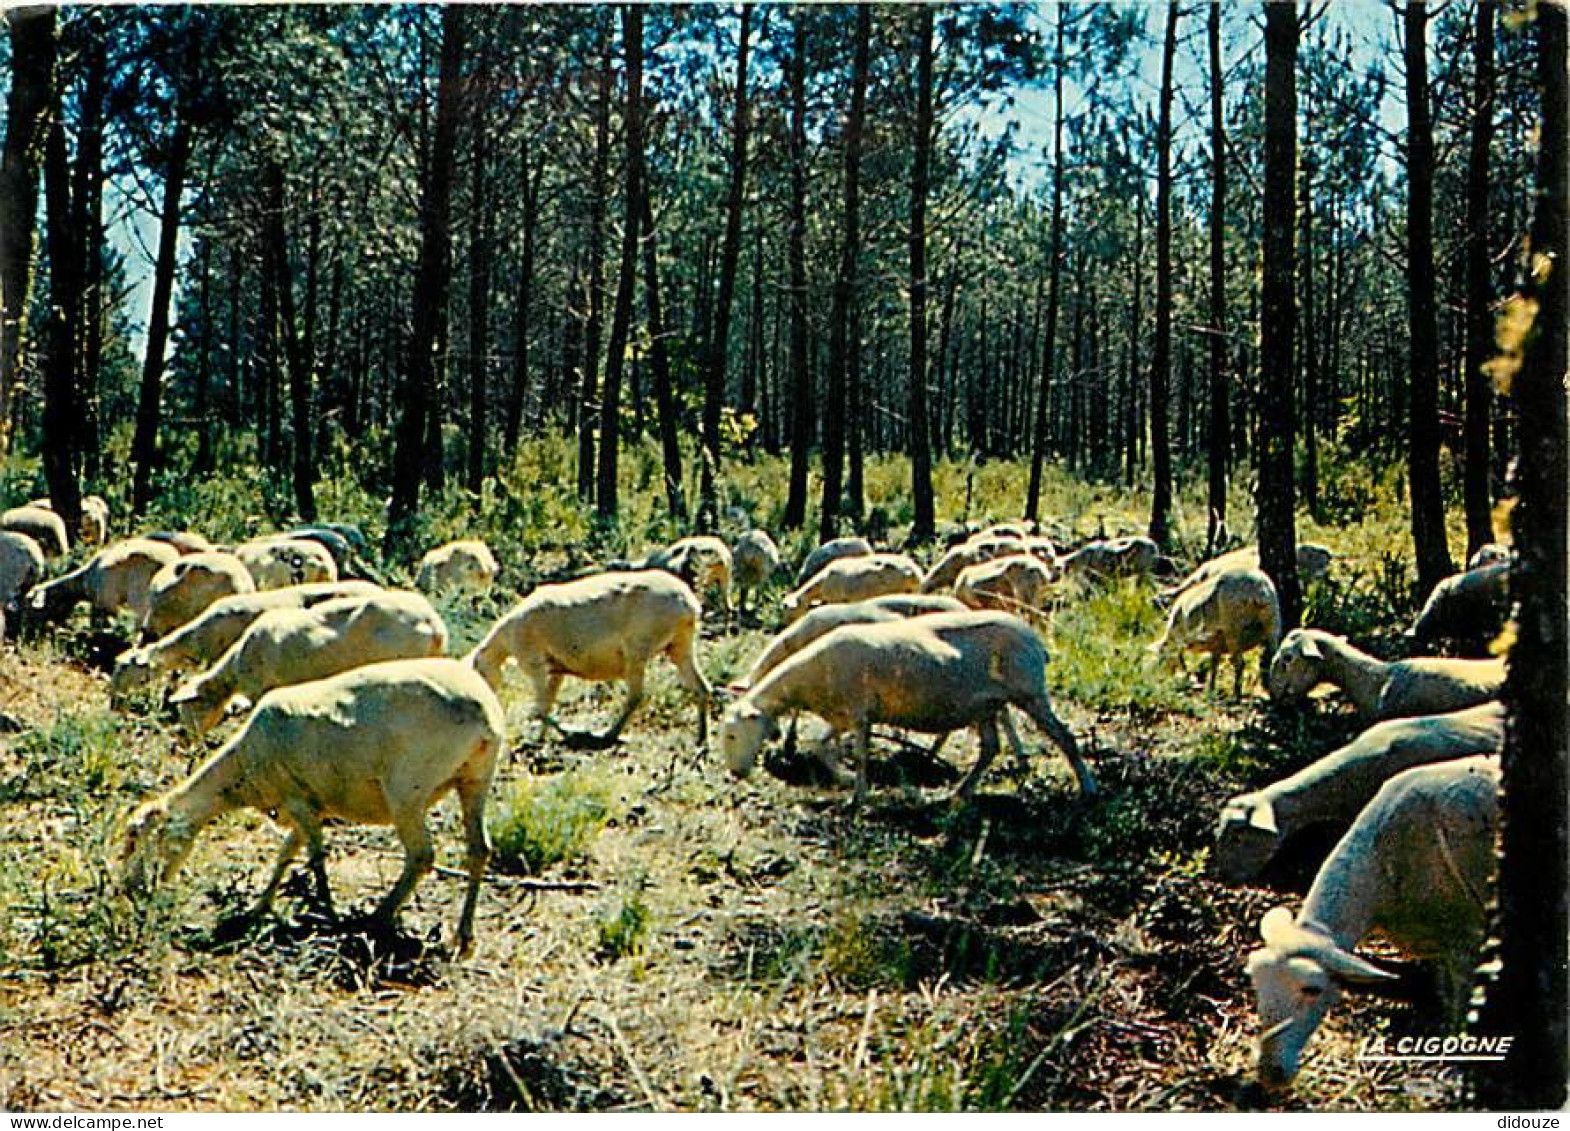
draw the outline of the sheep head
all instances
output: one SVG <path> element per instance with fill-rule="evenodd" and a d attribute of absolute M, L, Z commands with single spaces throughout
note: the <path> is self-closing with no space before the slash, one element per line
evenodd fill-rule
<path fill-rule="evenodd" d="M 743 700 L 733 704 L 725 714 L 722 727 L 721 748 L 727 766 L 737 777 L 745 777 L 750 774 L 759 752 L 766 741 L 778 735 L 778 726 L 773 716 L 754 705 Z"/>
<path fill-rule="evenodd" d="M 1321 681 L 1321 667 L 1324 657 L 1317 641 L 1310 635 L 1299 629 L 1289 633 L 1281 643 L 1270 663 L 1266 679 L 1267 690 L 1272 700 L 1287 705 L 1298 703 Z"/>
<path fill-rule="evenodd" d="M 1271 802 L 1254 793 L 1236 796 L 1225 803 L 1219 817 L 1212 860 L 1215 873 L 1223 882 L 1231 884 L 1244 883 L 1258 875 L 1279 848 L 1281 837 Z"/>
<path fill-rule="evenodd" d="M 1305 1045 L 1346 986 L 1390 980 L 1395 977 L 1338 946 L 1331 937 L 1297 923 L 1288 907 L 1277 907 L 1264 916 L 1259 927 L 1265 946 L 1249 955 L 1246 968 L 1255 990 L 1262 1031 L 1257 1042 L 1256 1072 L 1261 1084 L 1270 1088 L 1285 1086 L 1295 1077 Z"/>
<path fill-rule="evenodd" d="M 177 873 L 189 853 L 198 829 L 188 821 L 172 814 L 167 799 L 160 798 L 140 806 L 128 820 L 122 854 L 124 886 L 131 896 L 145 895 Z"/>
<path fill-rule="evenodd" d="M 111 681 L 111 697 L 116 700 L 144 689 L 153 681 L 153 669 L 145 648 L 132 648 L 120 654 L 116 659 Z"/>
<path fill-rule="evenodd" d="M 182 684 L 169 698 L 168 703 L 176 709 L 182 726 L 191 734 L 202 735 L 212 729 L 222 718 L 224 703 L 208 693 L 199 680 L 193 679 Z"/>

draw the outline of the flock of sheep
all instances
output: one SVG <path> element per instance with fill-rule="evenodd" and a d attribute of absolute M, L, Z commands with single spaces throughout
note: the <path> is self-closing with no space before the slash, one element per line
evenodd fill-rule
<path fill-rule="evenodd" d="M 705 746 L 714 691 L 699 664 L 701 594 L 712 594 L 727 621 L 761 596 L 782 563 L 769 534 L 751 529 L 730 546 L 714 536 L 687 537 L 647 557 L 567 582 L 540 585 L 497 621 L 467 657 L 448 658 L 448 630 L 427 595 L 489 589 L 498 573 L 494 555 L 477 540 L 442 545 L 418 563 L 416 590 L 388 589 L 363 558 L 365 539 L 351 526 L 316 524 L 221 549 L 195 533 L 159 533 L 108 543 L 109 508 L 89 496 L 76 540 L 101 548 L 79 568 L 45 581 L 49 559 L 65 555 L 73 541 L 45 499 L 0 514 L 0 604 L 27 625 L 59 620 L 84 601 L 99 615 L 131 614 L 143 640 L 115 660 L 113 702 L 180 676 L 167 700 L 193 735 L 213 730 L 236 702 L 250 710 L 234 734 L 181 784 L 137 809 L 127 824 L 125 880 L 134 894 L 165 880 L 182 864 L 201 828 L 222 813 L 246 806 L 274 815 L 288 833 L 255 911 L 264 911 L 302 847 L 322 906 L 331 910 L 322 833 L 326 819 L 393 826 L 406 852 L 403 871 L 372 917 L 389 924 L 435 859 L 425 815 L 449 790 L 458 793 L 466 841 L 468 882 L 455 942 L 466 954 L 490 848 L 483 811 L 506 736 L 497 690 L 510 659 L 527 679 L 541 728 L 557 726 L 551 713 L 564 677 L 625 683 L 627 699 L 607 733 L 573 738 L 592 747 L 615 743 L 643 700 L 648 662 L 664 655 L 697 703 L 697 738 Z M 1326 821 L 1347 827 L 1297 914 L 1277 907 L 1259 925 L 1264 946 L 1247 958 L 1260 1016 L 1258 1075 L 1268 1085 L 1291 1080 L 1307 1040 L 1344 988 L 1393 977 L 1353 952 L 1374 928 L 1414 956 L 1435 962 L 1452 1019 L 1463 1010 L 1484 932 L 1504 720 L 1502 660 L 1426 658 L 1385 663 L 1316 628 L 1282 633 L 1274 586 L 1246 547 L 1210 561 L 1158 597 L 1169 606 L 1164 633 L 1150 650 L 1169 663 L 1192 651 L 1233 659 L 1239 695 L 1245 654 L 1263 648 L 1266 690 L 1279 705 L 1298 704 L 1322 684 L 1337 685 L 1371 726 L 1351 743 L 1287 778 L 1226 802 L 1219 816 L 1212 866 L 1228 883 L 1254 880 L 1293 833 Z M 841 767 L 834 741 L 815 749 L 825 768 L 863 803 L 874 725 L 939 736 L 972 728 L 981 752 L 951 798 L 963 804 L 998 754 L 1001 729 L 1019 760 L 1026 756 L 1008 708 L 1018 708 L 1064 752 L 1084 796 L 1097 794 L 1096 779 L 1046 694 L 1047 652 L 1034 625 L 1061 587 L 1169 568 L 1148 538 L 1098 539 L 1067 554 L 1023 524 L 960 532 L 930 568 L 856 538 L 835 539 L 810 553 L 780 605 L 783 627 L 728 694 L 718 745 L 730 771 L 747 775 L 767 741 L 808 711 L 851 744 L 855 766 Z M 1439 588 L 1411 632 L 1415 641 L 1476 651 L 1499 631 L 1509 560 L 1501 550 Z M 1324 575 L 1330 552 L 1305 543 L 1297 554 L 1305 578 Z"/>

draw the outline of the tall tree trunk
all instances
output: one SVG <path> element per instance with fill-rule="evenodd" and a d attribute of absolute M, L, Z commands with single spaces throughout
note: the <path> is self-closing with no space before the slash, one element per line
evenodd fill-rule
<path fill-rule="evenodd" d="M 528 141 L 526 137 L 520 144 L 520 183 L 523 187 L 522 243 L 514 301 L 514 364 L 504 432 L 505 455 L 508 460 L 512 459 L 519 441 L 530 379 L 529 358 L 532 330 L 532 315 L 539 193 L 546 162 L 541 158 L 531 172 Z"/>
<path fill-rule="evenodd" d="M 1304 501 L 1311 514 L 1317 515 L 1319 509 L 1318 434 L 1317 421 L 1320 399 L 1317 343 L 1316 298 L 1317 291 L 1314 273 L 1314 241 L 1313 162 L 1305 160 L 1302 167 L 1301 186 L 1302 222 L 1301 261 L 1302 270 L 1301 305 L 1302 326 L 1298 341 L 1302 379 L 1302 408 L 1301 419 L 1304 447 L 1302 490 Z M 1314 124 L 1311 118 L 1304 126 L 1312 134 Z"/>
<path fill-rule="evenodd" d="M 844 182 L 841 253 L 833 294 L 828 382 L 823 431 L 823 489 L 820 516 L 820 539 L 826 541 L 836 536 L 842 501 L 845 427 L 847 411 L 847 377 L 850 358 L 851 306 L 855 299 L 857 270 L 860 253 L 859 211 L 860 199 L 860 162 L 870 55 L 871 10 L 869 4 L 857 3 L 851 103 L 845 125 Z"/>
<path fill-rule="evenodd" d="M 1484 544 L 1493 541 L 1492 512 L 1490 425 L 1493 401 L 1491 380 L 1483 368 L 1494 352 L 1490 242 L 1490 154 L 1494 131 L 1494 28 L 1498 5 L 1495 0 L 1478 0 L 1475 15 L 1474 54 L 1475 65 L 1474 100 L 1467 179 L 1467 215 L 1465 230 L 1467 328 L 1465 358 L 1465 507 L 1469 558 Z"/>
<path fill-rule="evenodd" d="M 1263 265 L 1261 326 L 1257 509 L 1257 527 L 1261 564 L 1276 586 L 1284 630 L 1298 626 L 1301 614 L 1301 596 L 1296 564 L 1295 493 L 1293 460 L 1295 425 L 1293 393 L 1294 343 L 1296 334 L 1295 261 L 1296 84 L 1295 72 L 1299 33 L 1297 4 L 1267 2 L 1265 6 L 1265 152 L 1263 222 Z"/>
<path fill-rule="evenodd" d="M 1168 424 L 1168 401 L 1170 383 L 1173 292 L 1171 249 L 1172 174 L 1171 170 L 1173 71 L 1179 10 L 1176 0 L 1170 0 L 1164 44 L 1157 141 L 1158 161 L 1156 240 L 1156 331 L 1150 378 L 1150 416 L 1153 488 L 1149 536 L 1165 549 L 1170 538 L 1169 519 L 1172 497 L 1171 441 Z"/>
<path fill-rule="evenodd" d="M 915 544 L 926 544 L 935 537 L 935 513 L 931 469 L 931 441 L 928 414 L 927 310 L 928 282 L 926 255 L 926 217 L 933 124 L 932 86 L 933 80 L 933 8 L 925 5 L 917 10 L 917 105 L 911 187 L 909 249 L 910 281 L 910 328 L 907 439 L 912 478 L 913 522 L 910 539 Z"/>
<path fill-rule="evenodd" d="M 101 472 L 101 451 L 97 390 L 105 333 L 105 304 L 103 283 L 104 229 L 102 218 L 104 107 L 107 78 L 107 54 L 106 33 L 101 19 L 95 19 L 87 32 L 88 40 L 84 47 L 85 75 L 81 96 L 78 151 L 73 190 L 74 223 L 80 234 L 82 293 L 79 327 L 81 359 L 77 375 L 78 440 L 75 445 L 85 481 L 96 482 Z"/>
<path fill-rule="evenodd" d="M 493 222 L 488 194 L 488 124 L 483 113 L 476 113 L 472 122 L 472 164 L 469 235 L 470 278 L 468 302 L 469 420 L 465 486 L 478 502 L 487 467 L 488 370 L 490 342 L 491 251 Z"/>
<path fill-rule="evenodd" d="M 442 35 L 435 122 L 421 205 L 421 250 L 412 292 L 413 317 L 400 400 L 402 407 L 395 438 L 392 491 L 386 541 L 387 552 L 400 551 L 411 537 L 425 463 L 428 407 L 436 386 L 435 362 L 445 320 L 451 269 L 451 233 L 450 216 L 454 153 L 461 98 L 460 73 L 468 12 L 464 5 L 452 4 L 442 9 Z"/>
<path fill-rule="evenodd" d="M 80 355 L 78 347 L 82 308 L 82 234 L 75 221 L 59 91 L 55 94 L 46 145 L 45 182 L 49 268 L 48 362 L 45 368 L 42 451 L 44 469 L 52 506 L 70 531 L 77 531 L 80 522 L 81 494 L 76 465 L 75 442 L 79 435 L 79 407 L 77 393 Z"/>
<path fill-rule="evenodd" d="M 1425 0 L 1409 0 L 1404 9 L 1406 89 L 1409 119 L 1407 143 L 1408 211 L 1409 371 L 1408 444 L 1411 521 L 1420 599 L 1453 570 L 1446 538 L 1440 474 L 1440 435 L 1438 413 L 1437 315 L 1433 236 L 1434 155 L 1427 74 L 1426 29 L 1429 16 Z"/>
<path fill-rule="evenodd" d="M 595 482 L 595 447 L 594 430 L 598 417 L 598 391 L 604 295 L 603 269 L 604 253 L 604 212 L 608 186 L 611 104 L 613 96 L 613 68 L 612 35 L 608 21 L 601 24 L 602 44 L 601 64 L 598 72 L 594 155 L 590 171 L 589 206 L 587 322 L 584 329 L 584 348 L 578 412 L 578 495 L 585 502 L 592 501 Z"/>
<path fill-rule="evenodd" d="M 636 279 L 643 176 L 643 111 L 642 106 L 643 8 L 635 3 L 622 6 L 622 34 L 626 58 L 624 128 L 626 151 L 623 228 L 623 241 L 613 311 L 601 408 L 600 449 L 597 489 L 597 514 L 604 521 L 614 520 L 618 507 L 618 465 L 621 380 L 627 346 Z"/>
<path fill-rule="evenodd" d="M 132 508 L 135 515 L 144 514 L 151 501 L 153 475 L 158 457 L 163 372 L 170 329 L 170 311 L 177 255 L 180 206 L 192 142 L 192 127 L 182 111 L 177 111 L 164 172 L 164 192 L 160 213 L 160 230 L 145 354 L 132 449 L 134 467 Z"/>
<path fill-rule="evenodd" d="M 1124 482 L 1130 486 L 1135 482 L 1140 456 L 1139 438 L 1141 434 L 1139 401 L 1141 383 L 1138 378 L 1140 367 L 1140 340 L 1143 323 L 1143 306 L 1144 224 L 1143 198 L 1136 198 L 1136 231 L 1132 266 L 1133 280 L 1129 331 L 1126 385 L 1128 400 L 1124 432 Z"/>
<path fill-rule="evenodd" d="M 788 493 L 783 522 L 785 529 L 796 529 L 805 524 L 812 435 L 814 398 L 808 362 L 807 287 L 805 260 L 807 146 L 805 124 L 806 24 L 808 9 L 795 7 L 791 12 L 793 38 L 789 71 L 790 101 L 789 155 L 790 183 L 788 247 L 790 319 L 789 342 L 791 398 L 791 463 Z"/>
<path fill-rule="evenodd" d="M 18 381 L 21 339 L 27 316 L 32 280 L 32 248 L 39 179 L 45 152 L 57 51 L 55 7 L 45 5 L 11 9 L 3 15 L 10 39 L 10 74 L 4 147 L 0 159 L 0 451 L 9 450 L 12 402 Z"/>
<path fill-rule="evenodd" d="M 1208 484 L 1207 557 L 1218 552 L 1225 527 L 1227 500 L 1227 474 L 1230 431 L 1228 411 L 1225 239 L 1226 172 L 1221 37 L 1221 8 L 1219 4 L 1210 6 L 1207 29 L 1210 72 L 1210 98 L 1212 175 L 1209 226 L 1210 309 L 1209 314 L 1209 421 L 1207 443 Z"/>
<path fill-rule="evenodd" d="M 736 89 L 731 132 L 730 176 L 716 298 L 708 344 L 702 426 L 703 457 L 701 461 L 698 528 L 712 531 L 718 524 L 716 476 L 721 456 L 720 420 L 724 397 L 730 323 L 740 245 L 749 131 L 748 112 L 748 64 L 753 4 L 743 3 L 740 13 L 736 71 Z"/>
<path fill-rule="evenodd" d="M 1539 305 L 1521 369 L 1513 378 L 1512 395 L 1519 412 L 1513 529 L 1518 558 L 1511 579 L 1517 635 L 1510 654 L 1505 697 L 1509 718 L 1502 757 L 1501 854 L 1497 891 L 1500 974 L 1484 1013 L 1484 1031 L 1515 1036 L 1505 1062 L 1484 1079 L 1486 1103 L 1507 1109 L 1562 1110 L 1566 1101 L 1567 1045 L 1567 860 L 1570 856 L 1566 798 L 1570 795 L 1570 743 L 1567 739 L 1567 600 L 1566 554 L 1567 438 L 1566 432 L 1567 324 L 1570 320 L 1570 241 L 1566 225 L 1568 135 L 1566 7 L 1547 3 L 1537 5 L 1538 79 L 1542 101 L 1536 204 L 1530 239 L 1531 255 L 1550 265 L 1546 276 L 1529 279 L 1528 288 Z"/>
<path fill-rule="evenodd" d="M 1064 9 L 1059 5 L 1055 10 L 1054 150 L 1051 207 L 1051 226 L 1048 259 L 1048 300 L 1043 340 L 1040 382 L 1036 400 L 1031 463 L 1024 517 L 1032 522 L 1039 519 L 1043 467 L 1049 439 L 1049 402 L 1053 395 L 1056 370 L 1056 340 L 1059 309 L 1062 250 L 1063 196 L 1065 170 L 1063 145 L 1064 51 Z"/>
<path fill-rule="evenodd" d="M 650 363 L 655 391 L 665 484 L 671 516 L 679 522 L 686 518 L 687 512 L 683 482 L 679 436 L 679 410 L 675 398 L 666 345 L 666 325 L 660 290 L 656 232 L 644 169 L 640 208 L 640 225 L 642 238 L 648 332 L 651 340 Z"/>
<path fill-rule="evenodd" d="M 212 395 L 211 346 L 215 339 L 215 313 L 211 282 L 211 258 L 213 251 L 211 240 L 203 240 L 198 256 L 198 298 L 203 330 L 193 397 L 193 411 L 197 433 L 197 450 L 192 469 L 193 477 L 211 473 L 213 463 Z"/>
<path fill-rule="evenodd" d="M 315 466 L 312 443 L 312 415 L 311 408 L 312 360 L 298 328 L 285 220 L 285 188 L 283 171 L 275 158 L 268 158 L 263 172 L 267 195 L 265 263 L 273 278 L 277 296 L 278 328 L 289 376 L 292 433 L 291 484 L 297 512 L 304 522 L 314 522 L 316 518 L 314 495 Z"/>

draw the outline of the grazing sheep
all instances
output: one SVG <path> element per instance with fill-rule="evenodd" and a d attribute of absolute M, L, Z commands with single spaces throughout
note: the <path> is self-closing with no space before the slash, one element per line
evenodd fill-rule
<path fill-rule="evenodd" d="M 1053 578 L 1051 568 L 1032 553 L 1014 553 L 968 567 L 959 574 L 955 584 L 955 597 L 971 609 L 991 609 L 1021 614 L 1038 612 L 1045 603 Z"/>
<path fill-rule="evenodd" d="M 38 506 L 28 505 L 9 509 L 0 514 L 0 529 L 26 535 L 34 540 L 47 557 L 63 556 L 68 552 L 71 544 L 63 520 L 54 511 Z"/>
<path fill-rule="evenodd" d="M 1300 702 L 1321 683 L 1332 683 L 1346 691 L 1361 716 L 1375 720 L 1442 713 L 1476 705 L 1497 697 L 1505 679 L 1504 659 L 1476 660 L 1425 658 L 1384 663 L 1350 645 L 1342 638 L 1318 629 L 1295 629 L 1286 636 L 1270 665 L 1266 685 L 1272 700 L 1287 706 Z"/>
<path fill-rule="evenodd" d="M 1259 569 L 1259 552 L 1256 546 L 1248 546 L 1222 554 L 1202 564 L 1175 586 L 1163 591 L 1160 595 L 1163 600 L 1167 600 L 1210 579 L 1219 573 L 1235 569 Z M 1327 574 L 1334 555 L 1328 548 L 1312 543 L 1298 543 L 1296 550 L 1296 561 L 1299 579 L 1306 582 L 1317 579 Z"/>
<path fill-rule="evenodd" d="M 417 883 L 435 862 L 425 813 L 451 789 L 458 794 L 466 840 L 468 884 L 455 938 L 460 955 L 469 952 L 479 886 L 491 852 L 483 809 L 504 739 L 504 713 L 493 691 L 468 665 L 454 659 L 415 659 L 368 665 L 332 677 L 268 692 L 241 730 L 182 784 L 136 810 L 128 824 L 125 851 L 127 887 L 135 893 L 174 876 L 199 833 L 209 821 L 235 808 L 253 808 L 279 819 L 290 830 L 253 914 L 269 907 L 290 862 L 305 845 L 321 905 L 331 910 L 322 829 L 329 817 L 358 824 L 393 825 L 405 850 L 405 866 L 393 887 L 372 915 L 389 926 Z"/>
<path fill-rule="evenodd" d="M 1212 857 L 1215 873 L 1226 883 L 1242 884 L 1256 878 L 1284 843 L 1295 834 L 1315 824 L 1349 825 L 1385 781 L 1399 772 L 1420 765 L 1474 755 L 1497 753 L 1503 745 L 1505 710 L 1495 701 L 1453 713 L 1393 720 L 1373 725 L 1351 742 L 1296 773 L 1257 790 L 1230 798 L 1221 809 Z"/>
<path fill-rule="evenodd" d="M 821 606 L 811 611 L 776 636 L 759 656 L 743 680 L 732 686 L 739 690 L 754 685 L 782 663 L 834 629 L 847 624 L 882 623 L 940 612 L 966 612 L 968 608 L 957 599 L 936 595 L 914 594 L 896 594 L 862 601 Z"/>
<path fill-rule="evenodd" d="M 336 562 L 327 548 L 315 540 L 272 537 L 252 540 L 235 548 L 233 552 L 248 568 L 259 590 L 281 588 L 286 586 L 335 581 L 338 577 Z"/>
<path fill-rule="evenodd" d="M 182 555 L 211 552 L 217 549 L 208 539 L 198 533 L 186 531 L 173 532 L 160 531 L 141 536 L 149 540 L 165 543 L 172 546 Z"/>
<path fill-rule="evenodd" d="M 1265 914 L 1259 927 L 1265 946 L 1249 955 L 1246 968 L 1255 989 L 1262 1030 L 1257 1044 L 1259 1081 L 1268 1086 L 1283 1086 L 1295 1076 L 1305 1044 L 1345 989 L 1396 978 L 1352 953 L 1358 942 L 1375 929 L 1412 956 L 1436 964 L 1441 1000 L 1451 1024 L 1460 1024 L 1485 932 L 1487 899 L 1494 871 L 1499 779 L 1498 760 L 1484 755 L 1405 770 L 1385 783 L 1326 860 L 1295 919 L 1288 908 L 1279 907 Z"/>
<path fill-rule="evenodd" d="M 650 555 L 645 562 L 645 568 L 662 570 L 681 578 L 696 594 L 719 591 L 721 608 L 728 616 L 731 610 L 730 591 L 733 564 L 731 551 L 721 539 L 706 534 L 684 538 Z"/>
<path fill-rule="evenodd" d="M 766 531 L 754 528 L 741 535 L 732 548 L 733 579 L 739 594 L 738 612 L 745 612 L 748 594 L 762 589 L 773 577 L 780 568 L 781 556 L 776 543 Z"/>
<path fill-rule="evenodd" d="M 722 745 L 727 766 L 739 777 L 748 774 L 764 742 L 778 733 L 778 718 L 804 709 L 822 717 L 836 733 L 854 735 L 857 751 L 856 802 L 865 798 L 867 757 L 871 725 L 884 724 L 924 733 L 941 734 L 973 725 L 981 740 L 981 756 L 955 793 L 967 797 L 998 753 L 997 718 L 1008 704 L 1021 708 L 1059 745 L 1071 764 L 1084 794 L 1095 792 L 1095 781 L 1079 754 L 1071 733 L 1052 710 L 1045 686 L 1046 649 L 1028 625 L 1007 613 L 969 612 L 930 615 L 888 623 L 854 624 L 837 628 L 781 664 L 732 705 L 725 717 Z"/>
<path fill-rule="evenodd" d="M 1512 562 L 1506 559 L 1445 578 L 1436 585 L 1407 635 L 1418 648 L 1429 649 L 1449 643 L 1467 656 L 1486 656 L 1489 645 L 1501 632 L 1509 612 L 1509 580 Z"/>
<path fill-rule="evenodd" d="M 107 540 L 110 514 L 107 502 L 100 495 L 92 494 L 81 497 L 80 503 L 80 517 L 78 527 L 78 542 L 88 546 L 102 545 Z M 26 505 L 53 511 L 50 499 L 45 497 L 30 502 Z"/>
<path fill-rule="evenodd" d="M 406 591 L 381 591 L 363 597 L 337 598 L 309 608 L 282 608 L 262 613 L 209 669 L 187 680 L 170 698 L 186 728 L 201 735 L 218 723 L 229 700 L 239 695 L 254 701 L 269 689 L 320 679 L 361 665 L 388 660 L 437 656 L 446 650 L 448 635 L 443 621 L 423 595 Z"/>
<path fill-rule="evenodd" d="M 689 587 L 678 578 L 657 570 L 605 573 L 567 582 L 539 586 L 493 626 L 469 657 L 482 676 L 496 688 L 506 661 L 513 658 L 533 687 L 536 714 L 545 728 L 556 724 L 550 713 L 565 675 L 595 681 L 621 680 L 627 685 L 627 696 L 621 715 L 604 735 L 592 741 L 601 746 L 614 743 L 643 698 L 647 663 L 663 653 L 676 668 L 681 685 L 698 697 L 698 744 L 707 742 L 707 712 L 711 689 L 697 665 L 696 644 L 701 605 Z"/>
<path fill-rule="evenodd" d="M 35 540 L 27 535 L 10 531 L 0 531 L 0 609 L 11 608 L 44 574 L 46 567 L 43 551 Z"/>
<path fill-rule="evenodd" d="M 248 570 L 240 560 L 231 554 L 213 551 L 182 556 L 159 570 L 149 583 L 149 608 L 142 630 L 150 640 L 162 637 L 195 618 L 215 601 L 226 596 L 254 593 L 256 588 Z"/>
<path fill-rule="evenodd" d="M 1466 564 L 1466 571 L 1471 571 L 1490 565 L 1512 561 L 1513 552 L 1510 547 L 1500 543 L 1491 542 L 1483 545 L 1469 558 Z"/>
<path fill-rule="evenodd" d="M 808 554 L 795 578 L 795 587 L 800 588 L 831 562 L 853 557 L 869 556 L 874 552 L 870 543 L 864 538 L 852 536 L 833 539 L 820 545 Z"/>
<path fill-rule="evenodd" d="M 357 597 L 380 592 L 379 587 L 368 582 L 354 580 L 291 587 L 219 598 L 197 617 L 150 644 L 132 648 L 117 657 L 111 680 L 111 696 L 116 699 L 149 686 L 159 673 L 177 671 L 210 664 L 225 653 L 258 617 L 272 609 L 303 608 L 336 598 Z"/>
<path fill-rule="evenodd" d="M 920 587 L 921 571 L 910 558 L 897 554 L 872 554 L 833 561 L 817 572 L 808 582 L 785 597 L 782 603 L 784 624 L 789 625 L 816 605 L 853 602 L 894 593 L 915 593 Z"/>
<path fill-rule="evenodd" d="M 449 542 L 426 553 L 419 564 L 415 587 L 432 595 L 449 589 L 482 594 L 490 589 L 499 571 L 499 566 L 492 552 L 483 541 L 473 539 Z"/>
<path fill-rule="evenodd" d="M 151 579 L 164 567 L 178 559 L 179 553 L 168 544 L 139 538 L 120 541 L 100 551 L 81 567 L 32 590 L 29 604 L 49 621 L 61 621 L 83 600 L 89 601 L 97 614 L 112 615 L 122 609 L 129 609 L 140 624 L 147 616 Z"/>
<path fill-rule="evenodd" d="M 1155 542 L 1143 536 L 1130 536 L 1114 539 L 1092 541 L 1059 560 L 1064 576 L 1084 580 L 1091 580 L 1110 577 L 1146 576 L 1153 570 L 1160 555 Z"/>
<path fill-rule="evenodd" d="M 385 580 L 363 558 L 367 545 L 364 535 L 355 526 L 343 524 L 311 524 L 295 527 L 279 536 L 284 539 L 296 539 L 319 542 L 333 558 L 339 578 L 368 580 L 382 586 Z"/>
<path fill-rule="evenodd" d="M 1206 689 L 1213 688 L 1221 655 L 1231 656 L 1234 668 L 1234 698 L 1240 697 L 1244 652 L 1262 647 L 1266 664 L 1280 641 L 1281 620 L 1276 590 L 1269 577 L 1258 569 L 1236 567 L 1211 574 L 1207 579 L 1179 593 L 1169 612 L 1163 636 L 1150 649 L 1157 657 L 1175 659 L 1181 667 L 1183 651 L 1209 652 L 1211 660 Z"/>
<path fill-rule="evenodd" d="M 919 591 L 923 593 L 934 593 L 953 586 L 962 572 L 967 568 L 1002 557 L 1020 553 L 1024 546 L 1023 538 L 993 534 L 978 534 L 948 550 L 924 575 Z"/>

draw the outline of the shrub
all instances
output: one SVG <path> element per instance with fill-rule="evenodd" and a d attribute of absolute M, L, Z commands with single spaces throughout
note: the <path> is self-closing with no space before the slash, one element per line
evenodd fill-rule
<path fill-rule="evenodd" d="M 571 771 L 546 778 L 529 778 L 516 782 L 494 809 L 490 824 L 496 866 L 502 871 L 538 873 L 556 864 L 581 857 L 595 836 L 620 813 L 621 805 L 609 779 L 601 773 L 590 771 Z"/>

